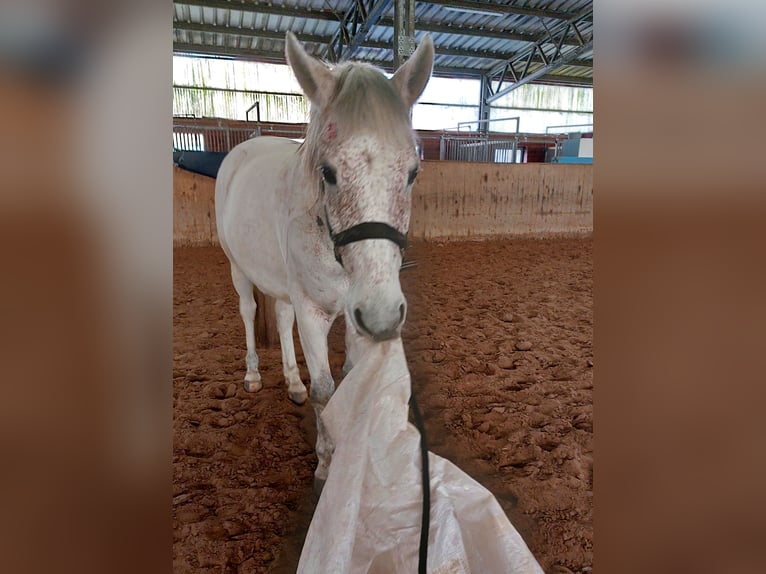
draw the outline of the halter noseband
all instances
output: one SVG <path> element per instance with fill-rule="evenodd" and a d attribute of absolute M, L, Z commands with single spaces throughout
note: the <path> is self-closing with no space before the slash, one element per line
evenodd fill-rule
<path fill-rule="evenodd" d="M 333 232 L 325 203 L 324 207 L 325 219 L 334 247 L 334 255 L 339 264 L 343 266 L 342 258 L 339 251 L 340 247 L 356 242 L 369 239 L 386 239 L 392 241 L 403 251 L 407 246 L 407 240 L 406 236 L 398 230 L 387 223 L 377 222 L 366 222 L 360 223 L 338 233 Z"/>

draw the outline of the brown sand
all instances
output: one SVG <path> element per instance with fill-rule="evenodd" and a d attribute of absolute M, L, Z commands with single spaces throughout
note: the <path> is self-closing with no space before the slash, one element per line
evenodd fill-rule
<path fill-rule="evenodd" d="M 592 238 L 415 244 L 405 254 L 418 265 L 402 272 L 402 285 L 410 306 L 403 336 L 415 392 L 425 417 L 430 450 L 451 460 L 493 492 L 547 573 L 590 572 L 593 558 L 592 493 L 593 476 L 592 427 Z M 315 501 L 312 493 L 315 423 L 311 407 L 291 404 L 283 382 L 280 349 L 258 349 L 265 388 L 252 395 L 242 389 L 244 373 L 244 332 L 226 258 L 219 248 L 176 248 L 174 268 L 174 572 L 294 572 Z M 330 334 L 330 360 L 337 382 L 343 363 L 343 324 L 339 319 Z M 305 382 L 308 378 L 297 338 L 298 361 Z"/>

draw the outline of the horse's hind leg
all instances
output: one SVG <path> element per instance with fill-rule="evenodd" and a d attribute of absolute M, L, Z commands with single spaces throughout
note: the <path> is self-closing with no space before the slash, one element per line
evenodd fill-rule
<path fill-rule="evenodd" d="M 244 387 L 247 392 L 259 391 L 262 387 L 261 377 L 258 369 L 259 361 L 255 346 L 254 320 L 257 307 L 254 296 L 252 283 L 233 262 L 231 268 L 232 281 L 239 296 L 239 304 L 240 312 L 245 328 L 247 350 L 246 359 L 247 370 L 244 381 Z"/>
<path fill-rule="evenodd" d="M 276 304 L 276 315 L 282 355 L 284 377 L 288 387 L 288 394 L 291 400 L 297 404 L 303 404 L 307 398 L 307 393 L 306 388 L 301 380 L 299 371 L 296 360 L 293 337 L 293 330 L 295 315 L 293 306 L 289 303 L 277 299 Z"/>

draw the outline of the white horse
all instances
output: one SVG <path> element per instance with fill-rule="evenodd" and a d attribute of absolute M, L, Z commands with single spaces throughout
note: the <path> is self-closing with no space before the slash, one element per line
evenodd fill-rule
<path fill-rule="evenodd" d="M 398 338 L 407 311 L 398 276 L 411 210 L 411 188 L 420 165 L 409 113 L 431 76 L 434 52 L 431 39 L 427 36 L 407 62 L 389 79 L 377 68 L 353 61 L 331 68 L 306 53 L 291 32 L 286 33 L 286 58 L 311 105 L 310 120 L 303 144 L 277 137 L 256 137 L 237 146 L 225 157 L 218 174 L 215 195 L 216 222 L 220 243 L 230 261 L 233 284 L 239 296 L 240 311 L 245 327 L 247 347 L 245 389 L 254 392 L 262 387 L 254 336 L 255 303 L 252 285 L 276 300 L 276 315 L 289 398 L 300 405 L 308 398 L 296 362 L 292 333 L 295 318 L 311 381 L 311 400 L 318 423 L 316 481 L 320 486 L 327 476 L 333 447 L 319 417 L 335 388 L 329 365 L 327 335 L 336 317 L 342 312 L 346 320 L 346 373 L 369 342 Z"/>

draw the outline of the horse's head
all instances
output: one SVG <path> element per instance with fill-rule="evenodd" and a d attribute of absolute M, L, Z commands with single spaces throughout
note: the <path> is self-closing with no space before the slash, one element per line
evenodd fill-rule
<path fill-rule="evenodd" d="M 426 37 L 408 61 L 389 80 L 378 68 L 358 63 L 342 64 L 332 69 L 307 54 L 292 34 L 287 32 L 286 57 L 304 92 L 311 102 L 311 117 L 304 145 L 304 159 L 309 178 L 316 185 L 318 214 L 324 221 L 336 245 L 336 257 L 352 278 L 346 309 L 359 332 L 375 340 L 384 340 L 397 337 L 406 314 L 406 304 L 400 285 L 401 248 L 409 226 L 412 184 L 419 169 L 419 159 L 409 111 L 423 91 L 431 75 L 434 52 L 431 37 Z"/>

